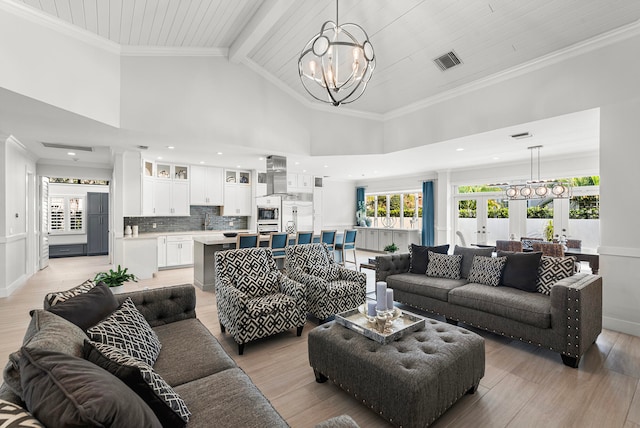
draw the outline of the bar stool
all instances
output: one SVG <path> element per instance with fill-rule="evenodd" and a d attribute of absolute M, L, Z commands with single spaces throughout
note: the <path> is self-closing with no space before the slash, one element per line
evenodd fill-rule
<path fill-rule="evenodd" d="M 236 244 L 236 249 L 247 248 L 255 248 L 259 246 L 259 234 L 238 234 Z"/>
<path fill-rule="evenodd" d="M 348 263 L 353 263 L 357 267 L 356 245 L 356 241 L 357 229 L 345 229 L 342 242 L 335 244 L 335 249 L 341 251 L 342 258 L 341 263 L 344 267 Z M 349 250 L 353 250 L 354 260 L 352 261 L 346 259 L 346 252 Z"/>
<path fill-rule="evenodd" d="M 271 232 L 269 238 L 269 246 L 272 250 L 273 257 L 277 264 L 280 271 L 284 268 L 284 261 L 286 254 L 285 249 L 288 244 L 288 234 L 285 232 Z"/>
<path fill-rule="evenodd" d="M 296 235 L 296 239 L 295 243 L 296 245 L 303 244 L 308 244 L 312 243 L 313 237 L 313 232 L 311 231 L 298 231 Z"/>
<path fill-rule="evenodd" d="M 320 237 L 320 241 L 321 243 L 325 243 L 329 247 L 330 251 L 334 251 L 336 239 L 337 231 L 335 230 L 322 230 L 321 233 Z"/>

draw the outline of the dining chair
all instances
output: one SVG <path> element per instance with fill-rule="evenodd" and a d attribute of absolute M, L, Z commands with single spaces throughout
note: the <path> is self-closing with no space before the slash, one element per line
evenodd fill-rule
<path fill-rule="evenodd" d="M 357 229 L 346 229 L 344 232 L 342 242 L 337 242 L 335 245 L 335 249 L 341 251 L 341 265 L 346 266 L 346 263 L 352 263 L 357 267 L 356 242 Z M 347 251 L 353 251 L 353 261 L 346 259 L 346 255 Z"/>
<path fill-rule="evenodd" d="M 296 238 L 295 245 L 304 244 L 311 244 L 313 239 L 313 232 L 311 231 L 298 231 L 296 235 Z"/>
<path fill-rule="evenodd" d="M 543 241 L 543 239 L 542 238 L 530 237 L 521 237 L 520 240 L 522 243 L 523 249 L 532 249 L 532 243 L 536 241 Z"/>
<path fill-rule="evenodd" d="M 581 243 L 582 241 L 578 239 L 567 239 L 566 244 L 567 248 L 581 248 Z"/>
<path fill-rule="evenodd" d="M 336 238 L 337 232 L 336 230 L 322 230 L 321 233 L 320 238 L 320 242 L 323 243 L 327 244 L 327 245 L 330 250 L 330 251 L 334 251 L 335 247 Z"/>
<path fill-rule="evenodd" d="M 247 248 L 254 248 L 259 246 L 259 234 L 238 234 L 236 244 L 236 249 Z"/>
<path fill-rule="evenodd" d="M 276 262 L 279 270 L 284 269 L 284 260 L 286 256 L 286 252 L 285 250 L 288 244 L 288 234 L 285 232 L 271 232 L 269 238 L 269 246 L 272 250 L 273 258 Z"/>
<path fill-rule="evenodd" d="M 519 252 L 523 252 L 523 245 L 521 241 L 509 240 L 496 240 L 496 251 L 504 251 Z"/>
<path fill-rule="evenodd" d="M 546 256 L 559 257 L 564 257 L 564 250 L 562 244 L 549 242 L 539 241 L 535 241 L 532 243 L 533 251 L 542 252 L 542 254 Z"/>
<path fill-rule="evenodd" d="M 465 237 L 461 231 L 456 231 L 456 235 L 459 237 L 460 241 L 462 247 L 466 247 L 467 246 Z"/>

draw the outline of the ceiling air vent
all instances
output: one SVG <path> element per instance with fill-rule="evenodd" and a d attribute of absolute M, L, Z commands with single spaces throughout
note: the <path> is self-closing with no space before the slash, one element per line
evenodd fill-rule
<path fill-rule="evenodd" d="M 85 151 L 92 152 L 94 147 L 82 146 L 68 145 L 64 144 L 54 143 L 41 142 L 44 147 L 68 150 L 81 151 Z"/>
<path fill-rule="evenodd" d="M 441 71 L 445 71 L 454 67 L 462 63 L 454 51 L 451 51 L 433 60 Z"/>
<path fill-rule="evenodd" d="M 524 133 L 512 134 L 511 137 L 515 139 L 520 139 L 529 138 L 533 136 L 533 135 L 528 132 L 522 132 Z"/>

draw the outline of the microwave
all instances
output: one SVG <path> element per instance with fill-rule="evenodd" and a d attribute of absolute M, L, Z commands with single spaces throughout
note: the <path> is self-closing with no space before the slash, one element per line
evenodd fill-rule
<path fill-rule="evenodd" d="M 279 221 L 279 208 L 273 207 L 263 207 L 257 206 L 257 221 Z"/>

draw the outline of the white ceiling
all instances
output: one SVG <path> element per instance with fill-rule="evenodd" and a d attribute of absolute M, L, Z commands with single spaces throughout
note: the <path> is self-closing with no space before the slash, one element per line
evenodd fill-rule
<path fill-rule="evenodd" d="M 377 67 L 365 94 L 354 104 L 338 107 L 378 115 L 391 114 L 421 101 L 517 67 L 615 29 L 636 23 L 640 18 L 640 0 L 469 0 L 453 2 L 446 0 L 340 0 L 340 22 L 355 22 L 365 28 L 376 51 Z M 121 45 L 123 50 L 132 52 L 156 49 L 186 49 L 227 53 L 230 60 L 247 64 L 299 99 L 309 99 L 299 81 L 297 63 L 301 48 L 317 32 L 324 21 L 335 19 L 335 2 L 331 0 L 182 0 L 0 0 L 22 4 L 34 11 L 73 25 Z M 503 150 L 511 130 L 502 130 L 469 139 L 384 155 L 370 155 L 362 164 L 372 166 L 366 171 L 356 171 L 351 178 L 343 174 L 343 164 L 354 165 L 353 159 L 334 157 L 304 157 L 296 160 L 312 174 L 354 179 L 377 174 L 381 176 L 424 171 L 424 163 L 406 161 L 428 155 L 440 169 L 455 168 L 528 158 L 526 147 L 532 143 L 544 145 L 549 155 L 566 155 L 576 151 L 598 150 L 597 116 L 593 125 L 584 121 L 591 113 L 579 120 L 553 121 L 536 123 L 535 139 L 513 153 Z M 11 128 L 22 129 L 35 141 L 75 141 L 79 135 L 92 135 L 89 145 L 107 144 L 114 132 L 106 127 L 67 114 L 55 120 L 56 126 L 46 126 L 47 120 L 30 123 L 17 123 L 23 118 L 15 113 L 18 107 L 2 102 L 0 108 L 6 119 L 0 119 L 0 130 L 10 121 Z M 245 168 L 264 168 L 256 153 L 237 152 L 230 146 L 224 161 L 207 158 L 208 163 L 242 164 Z M 460 66 L 442 73 L 432 60 L 453 49 L 464 63 Z M 476 149 L 482 147 L 482 157 L 468 149 L 450 156 L 451 147 L 472 143 Z M 53 124 L 54 109 L 34 105 L 24 107 L 32 114 L 39 109 Z M 64 155 L 34 147 L 38 156 L 63 159 Z M 533 131 L 527 124 L 516 131 Z M 165 156 L 177 157 L 178 148 Z"/>

